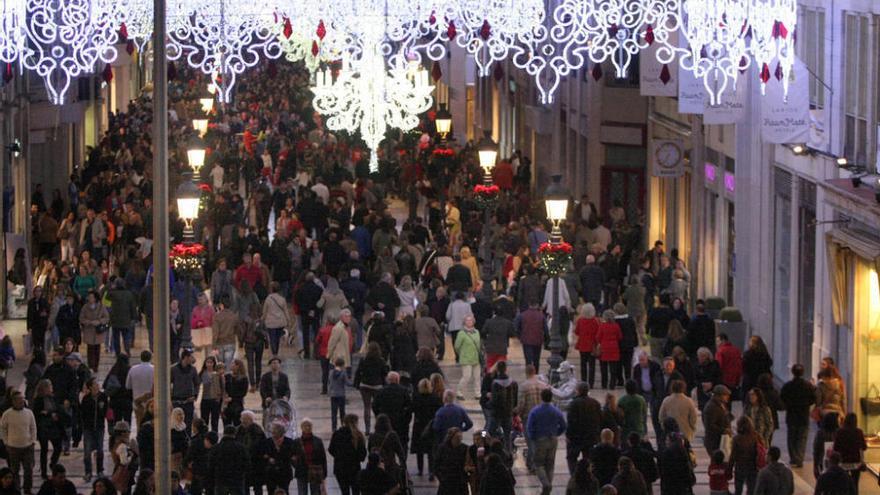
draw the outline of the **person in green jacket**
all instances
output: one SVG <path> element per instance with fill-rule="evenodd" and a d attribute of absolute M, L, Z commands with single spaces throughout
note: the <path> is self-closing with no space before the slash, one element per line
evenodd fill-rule
<path fill-rule="evenodd" d="M 618 408 L 623 411 L 624 417 L 624 421 L 621 434 L 621 438 L 625 439 L 633 432 L 638 433 L 641 438 L 647 433 L 647 404 L 645 400 L 641 395 L 637 393 L 637 385 L 635 381 L 629 380 L 625 385 L 626 394 L 618 400 Z"/>
<path fill-rule="evenodd" d="M 464 391 L 469 381 L 472 381 L 473 393 L 473 397 L 478 399 L 480 390 L 481 368 L 482 352 L 480 336 L 479 332 L 475 329 L 475 320 L 473 316 L 466 316 L 463 322 L 464 326 L 461 331 L 457 334 L 454 344 L 454 348 L 459 358 L 459 364 L 462 370 L 462 375 L 459 385 L 458 399 L 464 399 Z"/>

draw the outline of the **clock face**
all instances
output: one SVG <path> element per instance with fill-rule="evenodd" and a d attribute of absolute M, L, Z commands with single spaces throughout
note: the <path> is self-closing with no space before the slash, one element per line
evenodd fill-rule
<path fill-rule="evenodd" d="M 682 159 L 682 150 L 678 145 L 672 142 L 666 142 L 657 147 L 655 153 L 655 157 L 659 165 L 664 168 L 676 168 Z"/>

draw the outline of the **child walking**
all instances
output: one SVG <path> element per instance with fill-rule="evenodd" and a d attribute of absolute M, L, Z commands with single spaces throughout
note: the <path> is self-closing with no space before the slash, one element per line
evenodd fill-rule
<path fill-rule="evenodd" d="M 345 415 L 345 387 L 349 382 L 349 378 L 345 368 L 345 361 L 341 358 L 337 358 L 334 363 L 334 369 L 330 372 L 328 387 L 328 394 L 330 398 L 331 410 L 331 419 L 332 431 L 336 432 L 337 426 L 337 416 L 340 422 Z"/>

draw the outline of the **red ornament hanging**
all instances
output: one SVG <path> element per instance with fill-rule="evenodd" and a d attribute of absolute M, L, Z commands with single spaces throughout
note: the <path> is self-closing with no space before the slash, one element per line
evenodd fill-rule
<path fill-rule="evenodd" d="M 128 33 L 126 24 L 123 21 L 120 26 L 119 31 L 119 35 L 120 41 L 126 41 L 128 38 Z"/>
<path fill-rule="evenodd" d="M 127 40 L 126 43 L 126 47 L 125 49 L 127 53 L 131 56 L 135 50 L 135 43 L 131 40 Z"/>
<path fill-rule="evenodd" d="M 440 81 L 440 78 L 441 80 L 443 74 L 440 65 L 438 61 L 434 61 L 433 64 L 431 72 L 432 79 L 433 79 L 435 83 Z"/>
<path fill-rule="evenodd" d="M 102 79 L 105 83 L 109 84 L 112 80 L 113 79 L 113 75 L 112 66 L 109 64 L 105 64 L 105 66 L 102 72 Z"/>
<path fill-rule="evenodd" d="M 436 24 L 436 18 L 435 11 L 432 11 L 432 12 L 429 17 L 429 23 L 432 25 Z"/>
<path fill-rule="evenodd" d="M 776 21 L 773 26 L 772 35 L 775 38 L 787 38 L 788 34 L 788 30 L 784 24 L 780 21 Z"/>
<path fill-rule="evenodd" d="M 316 34 L 320 40 L 323 40 L 326 35 L 326 28 L 324 23 L 323 20 L 320 20 L 316 32 Z"/>
<path fill-rule="evenodd" d="M 293 32 L 291 20 L 287 17 L 285 17 L 284 21 L 283 34 L 285 38 L 289 39 Z"/>
<path fill-rule="evenodd" d="M 664 64 L 660 74 L 659 78 L 664 85 L 667 85 L 671 79 L 671 73 L 669 69 L 668 64 Z"/>
<path fill-rule="evenodd" d="M 649 24 L 646 29 L 644 36 L 644 38 L 645 42 L 649 45 L 653 45 L 655 38 L 654 31 L 652 25 Z"/>
<path fill-rule="evenodd" d="M 595 63 L 591 73 L 594 80 L 598 81 L 602 78 L 603 74 L 601 64 L 596 64 Z"/>
<path fill-rule="evenodd" d="M 491 35 L 491 29 L 488 20 L 484 20 L 479 32 L 480 36 L 485 40 L 489 40 L 488 39 Z"/>
<path fill-rule="evenodd" d="M 745 56 L 742 56 L 740 61 L 739 64 L 739 72 L 744 74 L 748 66 L 749 61 L 748 60 Z"/>
<path fill-rule="evenodd" d="M 7 63 L 5 67 L 3 75 L 3 79 L 4 83 L 8 84 L 9 83 L 13 80 L 14 76 L 13 64 L 11 63 Z"/>
<path fill-rule="evenodd" d="M 496 63 L 495 66 L 493 73 L 493 77 L 496 81 L 500 82 L 504 77 L 504 70 L 501 65 L 502 64 Z"/>
<path fill-rule="evenodd" d="M 760 74 L 760 78 L 762 82 L 766 84 L 769 80 L 771 76 L 770 74 L 770 70 L 768 64 L 764 63 Z"/>
<path fill-rule="evenodd" d="M 175 65 L 174 62 L 168 62 L 167 69 L 167 80 L 171 81 L 172 80 L 176 79 L 177 75 L 177 70 Z"/>
<path fill-rule="evenodd" d="M 317 41 L 313 41 L 311 49 L 311 52 L 314 57 L 317 57 L 320 52 L 320 49 Z"/>
<path fill-rule="evenodd" d="M 774 76 L 778 81 L 782 81 L 784 74 L 783 68 L 782 68 L 780 63 L 778 62 L 774 72 Z"/>
<path fill-rule="evenodd" d="M 449 23 L 447 29 L 447 34 L 448 38 L 450 41 L 454 39 L 456 37 L 457 33 L 454 21 L 449 21 Z"/>

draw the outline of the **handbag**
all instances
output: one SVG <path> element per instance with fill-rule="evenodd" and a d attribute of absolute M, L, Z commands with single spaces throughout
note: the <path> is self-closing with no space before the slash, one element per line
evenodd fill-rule
<path fill-rule="evenodd" d="M 95 326 L 95 330 L 96 334 L 103 334 L 110 330 L 110 328 L 108 324 L 99 324 Z"/>
<path fill-rule="evenodd" d="M 860 403 L 863 414 L 867 416 L 873 416 L 880 415 L 880 390 L 875 384 L 871 384 L 865 397 L 860 398 Z M 875 395 L 871 396 L 872 390 Z"/>
<path fill-rule="evenodd" d="M 114 471 L 111 477 L 111 481 L 113 485 L 119 493 L 126 493 L 130 487 L 130 473 L 128 465 L 119 465 Z"/>
<path fill-rule="evenodd" d="M 760 439 L 756 443 L 756 466 L 758 470 L 762 469 L 767 466 L 767 453 L 768 449 Z"/>
<path fill-rule="evenodd" d="M 434 421 L 432 418 L 426 425 L 420 433 L 420 441 L 427 443 L 433 443 L 434 438 L 435 436 L 433 427 L 434 425 Z"/>
<path fill-rule="evenodd" d="M 724 453 L 725 459 L 729 459 L 732 449 L 732 439 L 730 434 L 722 434 L 719 449 Z"/>
<path fill-rule="evenodd" d="M 210 346 L 213 341 L 213 330 L 211 326 L 207 326 L 205 327 L 197 328 L 191 330 L 191 337 L 193 346 L 197 348 L 200 347 Z"/>

